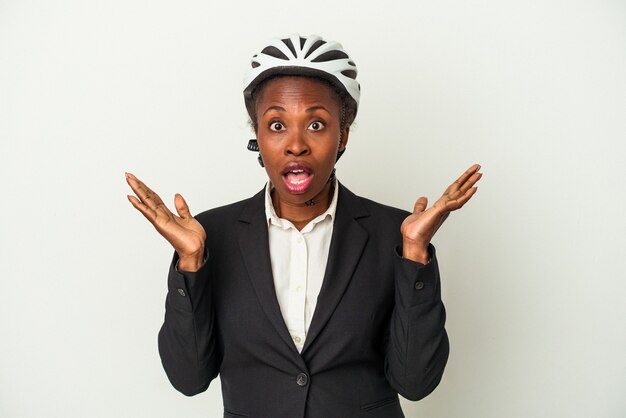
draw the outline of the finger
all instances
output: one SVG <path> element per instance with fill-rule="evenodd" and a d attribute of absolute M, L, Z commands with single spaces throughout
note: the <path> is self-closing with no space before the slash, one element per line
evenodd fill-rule
<path fill-rule="evenodd" d="M 144 183 L 131 173 L 126 173 L 126 178 L 127 182 L 131 188 L 135 193 L 140 200 L 145 204 L 147 202 L 143 202 L 145 194 L 148 194 L 150 189 Z"/>
<path fill-rule="evenodd" d="M 478 172 L 476 172 L 463 184 L 459 190 L 462 194 L 464 194 L 471 188 L 481 179 L 482 175 L 482 173 Z"/>
<path fill-rule="evenodd" d="M 475 194 L 477 190 L 476 185 L 466 191 L 462 196 L 456 199 L 449 200 L 446 205 L 447 209 L 452 210 L 456 210 L 462 208 L 471 198 Z"/>
<path fill-rule="evenodd" d="M 413 213 L 418 214 L 422 212 L 426 209 L 428 202 L 428 201 L 427 197 L 423 196 L 419 197 L 414 205 L 414 208 Z"/>
<path fill-rule="evenodd" d="M 133 190 L 142 203 L 154 210 L 156 210 L 161 206 L 165 206 L 162 201 L 160 197 L 151 189 L 141 181 L 133 175 L 131 173 L 127 173 L 127 181 L 129 185 Z"/>
<path fill-rule="evenodd" d="M 452 193 L 460 189 L 463 185 L 469 178 L 480 170 L 481 166 L 479 164 L 475 164 L 470 167 L 451 185 L 446 189 L 446 193 Z"/>
<path fill-rule="evenodd" d="M 127 197 L 131 204 L 149 220 L 153 225 L 156 218 L 156 212 L 144 204 L 140 201 L 135 196 L 127 195 Z"/>
<path fill-rule="evenodd" d="M 177 193 L 175 196 L 174 201 L 175 207 L 179 216 L 184 219 L 188 219 L 192 217 L 190 213 L 189 208 L 183 196 Z"/>

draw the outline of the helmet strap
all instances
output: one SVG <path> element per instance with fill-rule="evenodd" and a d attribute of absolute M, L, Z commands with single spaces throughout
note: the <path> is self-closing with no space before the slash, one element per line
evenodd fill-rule
<path fill-rule="evenodd" d="M 341 103 L 340 116 L 340 130 L 339 137 L 338 150 L 337 154 L 336 161 L 338 161 L 345 151 L 345 147 L 343 150 L 340 149 L 343 142 L 343 134 L 345 126 L 345 105 L 343 99 Z"/>
<path fill-rule="evenodd" d="M 261 167 L 264 167 L 264 165 L 259 149 L 258 143 L 256 139 L 250 139 L 247 145 L 247 149 L 254 152 L 259 152 L 258 157 L 257 159 Z"/>

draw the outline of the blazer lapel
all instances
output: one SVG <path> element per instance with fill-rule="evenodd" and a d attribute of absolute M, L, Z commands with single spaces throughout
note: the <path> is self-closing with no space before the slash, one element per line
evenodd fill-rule
<path fill-rule="evenodd" d="M 315 311 L 313 316 L 302 352 L 303 354 L 323 329 L 340 301 L 351 279 L 368 239 L 368 232 L 357 222 L 358 218 L 369 216 L 368 212 L 359 199 L 340 183 L 336 214 L 329 252 L 329 256 L 321 290 L 317 300 Z"/>
<path fill-rule="evenodd" d="M 244 263 L 261 306 L 263 310 L 277 332 L 284 341 L 293 351 L 297 351 L 283 319 L 275 292 L 269 251 L 268 228 L 264 204 L 264 190 L 253 197 L 240 216 L 239 221 L 238 240 Z"/>

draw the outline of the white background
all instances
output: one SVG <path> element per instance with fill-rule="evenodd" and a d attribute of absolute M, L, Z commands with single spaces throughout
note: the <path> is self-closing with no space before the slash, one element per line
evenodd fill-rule
<path fill-rule="evenodd" d="M 453 214 L 436 237 L 451 344 L 451 356 L 441 385 L 421 403 L 402 402 L 408 418 L 626 417 L 626 221 L 626 157 L 626 2 L 591 0 L 340 2 L 253 1 L 237 2 L 139 0 L 75 1 L 0 0 L 0 416 L 8 418 L 64 417 L 222 417 L 220 386 L 216 380 L 207 392 L 189 399 L 172 389 L 160 365 L 155 339 L 163 317 L 170 247 L 126 200 L 125 170 L 135 173 L 171 204 L 175 191 L 186 196 L 193 213 L 250 196 L 264 186 L 265 174 L 245 147 L 250 135 L 241 93 L 243 76 L 251 57 L 270 37 L 298 32 L 340 40 L 356 61 L 363 93 L 360 111 L 345 155 L 337 167 L 340 180 L 358 194 L 408 210 L 421 193 L 433 199 L 471 163 L 481 162 L 485 174 L 476 197 L 460 212 Z"/>

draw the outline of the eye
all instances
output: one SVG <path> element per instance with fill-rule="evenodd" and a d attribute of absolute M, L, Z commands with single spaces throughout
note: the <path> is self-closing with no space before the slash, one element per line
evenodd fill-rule
<path fill-rule="evenodd" d="M 284 125 L 280 122 L 276 121 L 272 121 L 274 122 L 271 122 L 269 127 L 271 131 L 276 131 L 276 132 L 285 130 L 285 129 Z"/>
<path fill-rule="evenodd" d="M 325 125 L 322 122 L 318 121 L 314 121 L 309 125 L 309 129 L 313 130 L 314 131 L 318 131 L 324 128 Z"/>

